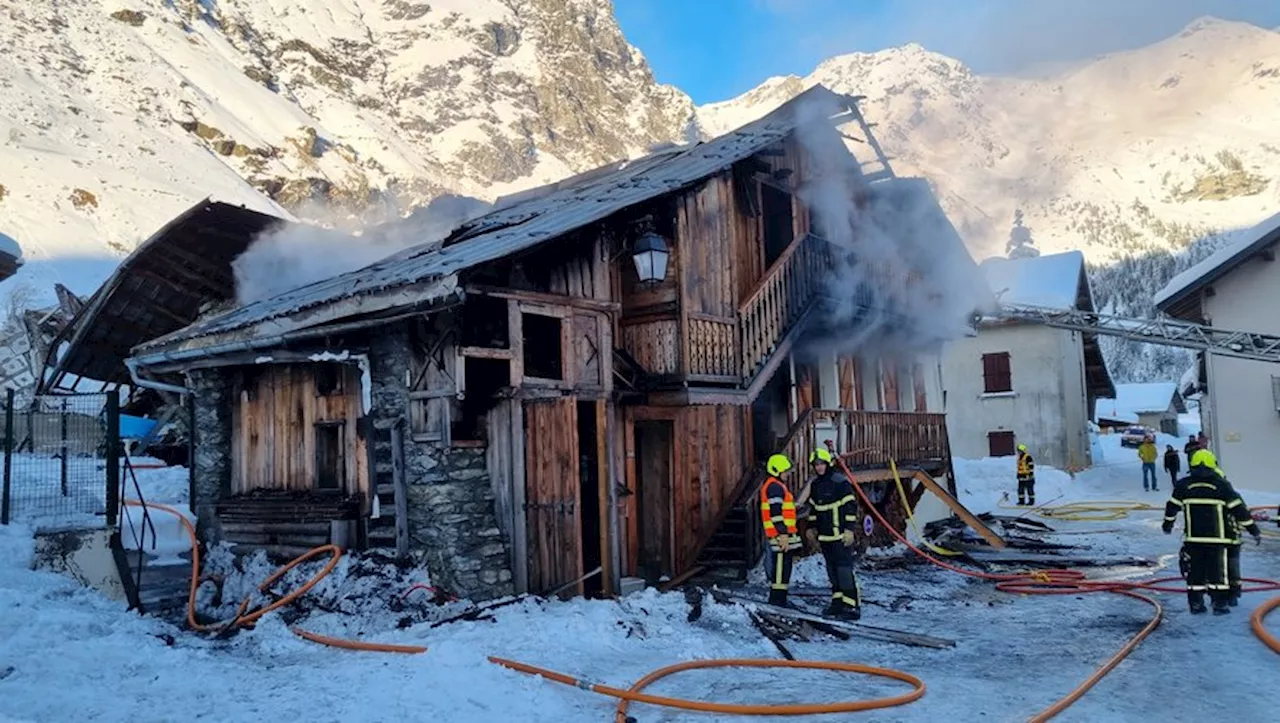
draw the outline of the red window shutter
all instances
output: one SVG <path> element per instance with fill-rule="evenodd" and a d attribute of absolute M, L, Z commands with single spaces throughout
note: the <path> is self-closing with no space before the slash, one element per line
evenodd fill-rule
<path fill-rule="evenodd" d="M 881 367 L 882 382 L 884 390 L 884 405 L 883 407 L 885 411 L 899 411 L 901 406 L 899 397 L 897 368 L 892 364 L 886 364 L 882 362 Z"/>

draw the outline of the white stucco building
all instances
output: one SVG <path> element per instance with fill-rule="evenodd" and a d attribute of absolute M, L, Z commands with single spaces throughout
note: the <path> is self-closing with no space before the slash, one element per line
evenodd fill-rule
<path fill-rule="evenodd" d="M 1280 491 L 1280 476 L 1276 472 L 1280 443 L 1280 364 L 1210 355 L 1201 357 L 1199 385 L 1201 391 L 1200 408 L 1202 428 L 1228 477 L 1242 489 Z M 1154 299 L 1159 310 L 1175 318 L 1225 328 L 1280 336 L 1280 268 L 1274 260 L 1280 239 L 1280 213 L 1253 228 L 1240 233 L 1235 241 L 1173 279 Z"/>
<path fill-rule="evenodd" d="M 1038 463 L 1076 470 L 1092 464 L 1088 428 L 1097 397 L 1114 397 L 1115 391 L 1095 336 L 1033 324 L 984 319 L 971 337 L 947 343 L 942 362 L 948 429 L 954 455 L 966 458 L 1012 455 L 1018 443 L 1026 443 Z M 1082 253 L 1072 252 L 1012 260 L 994 257 L 980 264 L 987 282 L 1001 303 L 1094 310 Z"/>

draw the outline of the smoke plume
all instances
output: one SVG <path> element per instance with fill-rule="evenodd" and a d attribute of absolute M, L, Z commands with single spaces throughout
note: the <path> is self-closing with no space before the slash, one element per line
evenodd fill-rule
<path fill-rule="evenodd" d="M 814 232 L 840 248 L 827 279 L 829 296 L 833 299 L 822 322 L 830 331 L 823 343 L 837 345 L 839 351 L 890 357 L 937 351 L 943 343 L 965 334 L 973 310 L 984 305 L 986 290 L 980 272 L 924 179 L 894 178 L 867 184 L 858 162 L 846 152 L 842 138 L 832 131 L 829 118 L 842 110 L 823 100 L 801 105 L 797 141 L 805 148 L 813 166 L 809 180 L 797 191 L 801 199 L 813 212 Z"/>
<path fill-rule="evenodd" d="M 441 241 L 458 225 L 487 211 L 490 206 L 483 201 L 465 196 L 445 195 L 434 199 L 425 207 L 416 210 L 407 217 L 348 232 L 302 224 L 283 225 L 262 234 L 232 264 L 236 286 L 236 303 L 243 305 L 270 298 L 299 287 L 369 265 L 407 248 Z"/>

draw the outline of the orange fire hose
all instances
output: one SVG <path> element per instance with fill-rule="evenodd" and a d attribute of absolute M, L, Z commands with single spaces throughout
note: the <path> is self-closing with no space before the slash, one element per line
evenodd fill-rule
<path fill-rule="evenodd" d="M 650 673 L 626 690 L 587 681 L 543 668 L 501 658 L 490 656 L 490 662 L 524 673 L 541 676 L 550 680 L 619 699 L 615 717 L 616 723 L 624 723 L 627 719 L 626 712 L 630 703 L 635 702 L 687 710 L 737 715 L 778 715 L 795 716 L 864 711 L 899 706 L 918 700 L 925 692 L 925 684 L 914 676 L 895 670 L 851 663 L 821 661 L 758 659 L 708 659 L 681 662 Z M 640 691 L 657 680 L 678 672 L 689 670 L 723 667 L 786 668 L 824 670 L 857 673 L 897 680 L 910 684 L 913 688 L 910 692 L 885 698 L 827 703 L 758 705 L 752 704 L 728 704 L 652 695 Z"/>
<path fill-rule="evenodd" d="M 253 596 L 247 596 L 240 604 L 234 617 L 228 621 L 211 624 L 201 624 L 196 619 L 196 601 L 201 560 L 196 529 L 182 512 L 170 506 L 127 499 L 125 505 L 157 509 L 177 516 L 188 535 L 192 552 L 192 573 L 188 596 L 186 616 L 188 625 L 194 630 L 202 632 L 224 632 L 238 627 L 249 628 L 259 619 L 268 613 L 292 602 L 308 592 L 334 569 L 343 555 L 342 549 L 335 545 L 327 544 L 314 548 L 295 558 L 274 572 L 257 589 L 264 593 L 278 580 L 299 564 L 328 552 L 332 556 L 323 568 L 299 588 L 264 606 L 250 611 Z M 403 653 L 421 653 L 427 651 L 426 647 L 377 643 L 334 638 L 291 627 L 291 631 L 303 638 L 318 643 L 347 649 Z"/>

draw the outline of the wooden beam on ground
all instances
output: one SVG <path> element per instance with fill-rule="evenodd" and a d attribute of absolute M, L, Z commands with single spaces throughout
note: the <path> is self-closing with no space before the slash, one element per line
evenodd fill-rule
<path fill-rule="evenodd" d="M 825 625 L 850 633 L 856 636 L 883 642 L 890 642 L 913 646 L 940 649 L 955 647 L 956 641 L 855 622 L 831 619 L 798 610 L 771 605 L 754 599 L 725 593 L 713 593 L 713 596 L 725 598 L 760 613 Z"/>
<path fill-rule="evenodd" d="M 1005 541 L 962 504 L 928 474 L 920 470 L 912 470 L 909 478 L 917 480 L 940 499 L 971 528 L 995 549 L 1006 549 Z M 893 472 L 888 469 L 874 469 L 872 470 L 853 471 L 855 483 L 879 482 L 893 479 Z M 902 477 L 904 470 L 899 469 L 899 473 Z"/>

